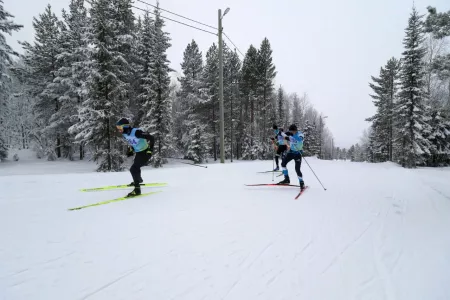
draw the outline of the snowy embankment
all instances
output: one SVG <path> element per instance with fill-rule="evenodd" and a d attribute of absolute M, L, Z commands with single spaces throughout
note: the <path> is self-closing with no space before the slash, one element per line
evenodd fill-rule
<path fill-rule="evenodd" d="M 144 168 L 143 177 L 146 182 L 167 182 L 168 186 L 143 189 L 163 191 L 154 195 L 73 211 L 68 208 L 90 204 L 123 196 L 128 190 L 81 192 L 81 188 L 127 183 L 131 181 L 129 173 L 94 173 L 92 164 L 55 162 L 49 167 L 42 163 L 9 162 L 0 166 L 0 299 L 194 299 L 303 299 L 312 300 L 385 299 L 424 300 L 450 299 L 450 169 L 429 169 L 407 170 L 391 164 L 374 164 L 307 160 L 328 189 L 323 190 L 305 163 L 302 168 L 306 182 L 310 187 L 298 200 L 293 200 L 298 189 L 290 187 L 245 187 L 244 183 L 272 183 L 272 175 L 256 173 L 272 168 L 272 162 L 238 162 L 209 165 L 207 169 L 178 164 L 159 169 Z M 290 163 L 291 180 L 296 184 L 294 166 Z"/>

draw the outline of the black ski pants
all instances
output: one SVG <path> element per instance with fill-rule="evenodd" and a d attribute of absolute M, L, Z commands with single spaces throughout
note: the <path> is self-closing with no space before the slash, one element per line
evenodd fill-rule
<path fill-rule="evenodd" d="M 279 145 L 277 149 L 277 151 L 275 157 L 276 166 L 278 167 L 279 165 L 279 158 L 281 154 L 281 159 L 283 160 L 285 153 L 286 149 L 287 151 L 287 146 L 285 145 Z"/>
<path fill-rule="evenodd" d="M 135 156 L 134 161 L 130 169 L 131 174 L 133 178 L 133 180 L 136 186 L 139 186 L 139 183 L 143 182 L 143 180 L 141 176 L 141 167 L 147 165 L 151 157 L 151 153 L 147 153 L 147 150 L 143 150 L 145 151 L 137 152 Z"/>
<path fill-rule="evenodd" d="M 295 169 L 298 177 L 303 178 L 300 168 L 301 166 L 302 157 L 300 153 L 298 153 L 288 152 L 286 156 L 283 158 L 282 163 L 281 165 L 283 170 L 283 174 L 286 176 L 288 176 L 287 164 L 292 160 L 296 161 L 295 162 Z"/>

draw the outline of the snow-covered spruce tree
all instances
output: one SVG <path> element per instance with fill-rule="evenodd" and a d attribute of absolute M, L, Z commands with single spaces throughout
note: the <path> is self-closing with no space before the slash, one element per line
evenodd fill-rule
<path fill-rule="evenodd" d="M 259 87 L 258 91 L 259 105 L 259 113 L 258 113 L 260 121 L 259 128 L 259 135 L 263 145 L 261 157 L 265 157 L 268 152 L 270 145 L 267 141 L 268 137 L 271 133 L 272 129 L 272 124 L 268 124 L 268 117 L 267 110 L 271 95 L 273 91 L 273 81 L 275 78 L 277 73 L 273 62 L 271 45 L 268 39 L 264 38 L 258 52 L 257 64 L 258 68 L 256 73 Z"/>
<path fill-rule="evenodd" d="M 311 156 L 318 155 L 319 153 L 319 147 L 318 136 L 315 124 L 311 124 L 309 120 L 307 120 L 305 124 L 305 127 L 303 131 L 305 139 L 304 146 L 304 155 L 307 156 Z"/>
<path fill-rule="evenodd" d="M 302 129 L 304 125 L 303 118 L 304 120 L 303 113 L 303 112 L 301 104 L 301 100 L 297 94 L 298 93 L 293 93 L 290 97 L 292 100 L 292 108 L 291 121 L 290 123 L 296 124 L 299 129 Z"/>
<path fill-rule="evenodd" d="M 236 122 L 239 118 L 239 107 L 238 102 L 239 94 L 238 85 L 240 81 L 241 69 L 241 62 L 236 50 L 232 51 L 225 45 L 224 49 L 227 49 L 224 53 L 224 97 L 225 133 L 225 155 L 227 159 L 232 155 L 231 151 L 235 154 L 237 149 L 236 145 L 237 131 Z"/>
<path fill-rule="evenodd" d="M 374 162 L 392 160 L 393 150 L 394 130 L 393 121 L 394 117 L 393 112 L 394 104 L 396 100 L 398 91 L 398 80 L 400 68 L 400 64 L 398 60 L 394 58 L 391 58 L 385 67 L 380 69 L 380 77 L 372 77 L 373 83 L 369 84 L 374 93 L 371 96 L 377 109 L 376 114 L 366 120 L 372 122 L 373 131 L 370 137 L 372 146 L 371 150 L 373 153 L 373 158 Z"/>
<path fill-rule="evenodd" d="M 214 43 L 208 50 L 206 54 L 206 62 L 203 69 L 202 80 L 202 85 L 204 89 L 205 101 L 205 106 L 203 109 L 201 114 L 205 124 L 207 124 L 208 132 L 211 138 L 210 142 L 211 146 L 212 155 L 216 161 L 219 147 L 218 146 L 219 127 L 218 122 L 219 118 L 218 91 L 219 93 L 218 78 L 218 48 Z"/>
<path fill-rule="evenodd" d="M 277 92 L 277 117 L 278 115 L 277 122 L 278 126 L 285 128 L 287 124 L 285 121 L 286 120 L 285 111 L 286 103 L 287 99 L 286 98 L 285 93 L 282 87 L 280 86 Z"/>
<path fill-rule="evenodd" d="M 7 112 L 6 105 L 7 96 L 6 91 L 6 84 L 9 79 L 6 73 L 7 68 L 12 62 L 11 56 L 13 55 L 17 56 L 18 55 L 6 42 L 5 34 L 11 35 L 13 31 L 18 31 L 24 26 L 14 23 L 12 19 L 13 17 L 11 14 L 4 10 L 3 4 L 3 0 L 0 0 L 0 127 L 4 128 L 5 121 L 4 119 Z M 0 161 L 5 159 L 8 155 L 8 149 L 6 143 L 5 134 L 4 130 L 0 130 Z"/>
<path fill-rule="evenodd" d="M 414 7 L 406 29 L 406 35 L 404 41 L 405 51 L 403 52 L 401 76 L 401 91 L 399 94 L 399 99 L 395 109 L 396 121 L 396 126 L 398 129 L 397 140 L 396 138 L 398 158 L 402 166 L 410 168 L 414 168 L 418 164 L 422 164 L 427 156 L 425 155 L 430 155 L 430 143 L 426 137 L 430 132 L 429 118 L 426 109 L 426 98 L 424 78 L 423 58 L 425 54 L 425 50 L 422 46 L 423 36 L 423 25 L 422 18 Z"/>
<path fill-rule="evenodd" d="M 129 85 L 126 81 L 130 67 L 127 60 L 129 52 L 127 32 L 131 31 L 130 24 L 130 12 L 117 1 L 94 0 L 90 11 L 91 23 L 90 42 L 93 46 L 91 51 L 92 67 L 89 83 L 89 93 L 83 102 L 79 114 L 80 121 L 71 127 L 70 131 L 77 134 L 76 140 L 90 145 L 94 152 L 94 160 L 99 162 L 98 171 L 123 171 L 124 151 L 120 146 L 123 141 L 116 133 L 115 122 L 124 115 L 123 112 L 128 108 L 127 93 Z"/>
<path fill-rule="evenodd" d="M 61 141 L 61 147 L 63 152 L 63 156 L 73 159 L 75 150 L 74 135 L 69 135 L 68 130 L 72 125 L 79 121 L 78 116 L 78 110 L 88 92 L 86 85 L 89 74 L 90 66 L 88 43 L 88 38 L 89 20 L 83 0 L 71 0 L 68 13 L 63 10 L 62 14 L 64 21 L 64 25 L 61 32 L 60 43 L 61 49 L 60 53 L 57 57 L 57 64 L 59 68 L 55 73 L 55 77 L 52 83 L 49 83 L 46 88 L 45 93 L 54 95 L 58 97 L 59 109 L 51 116 L 49 126 L 44 129 L 49 133 L 57 133 Z M 83 160 L 84 152 L 82 143 L 79 147 L 79 158 Z"/>
<path fill-rule="evenodd" d="M 23 57 L 27 68 L 23 68 L 29 73 L 25 76 L 31 96 L 36 98 L 35 112 L 36 124 L 38 129 L 36 133 L 36 141 L 38 145 L 38 150 L 43 151 L 48 160 L 53 160 L 57 157 L 61 157 L 61 136 L 56 132 L 47 129 L 50 125 L 50 121 L 53 115 L 60 110 L 59 91 L 50 90 L 46 88 L 54 81 L 59 67 L 58 56 L 63 50 L 61 43 L 61 30 L 65 28 L 52 11 L 49 4 L 43 13 L 33 20 L 33 26 L 35 30 L 35 38 L 33 46 L 26 42 L 22 43 L 25 53 Z"/>
<path fill-rule="evenodd" d="M 171 114 L 172 108 L 171 98 L 169 97 L 170 87 L 170 78 L 169 73 L 172 71 L 169 66 L 169 61 L 166 54 L 167 50 L 171 45 L 169 35 L 164 29 L 164 21 L 160 15 L 160 11 L 157 7 L 154 11 L 155 15 L 154 28 L 154 40 L 153 67 L 149 77 L 153 79 L 149 87 L 151 91 L 151 100 L 150 107 L 145 108 L 149 110 L 143 123 L 143 127 L 148 130 L 151 134 L 155 136 L 155 153 L 152 160 L 155 167 L 159 167 L 163 164 L 167 162 L 166 158 L 173 149 L 170 133 L 172 124 Z"/>
<path fill-rule="evenodd" d="M 256 159 L 260 158 L 260 153 L 255 149 L 260 149 L 262 150 L 260 146 L 261 142 L 258 137 L 256 130 L 257 104 L 256 102 L 258 94 L 258 51 L 252 44 L 248 50 L 244 59 L 242 69 L 242 77 L 240 86 L 242 99 L 245 110 L 239 126 L 240 128 L 240 143 L 242 146 L 242 150 L 241 154 L 243 159 Z"/>
<path fill-rule="evenodd" d="M 444 118 L 439 110 L 433 110 L 431 114 L 431 122 L 430 120 L 431 129 L 430 134 L 428 138 L 431 143 L 430 152 L 431 150 L 431 156 L 429 160 L 429 165 L 435 167 L 443 165 L 450 163 L 449 159 L 450 155 L 450 122 Z"/>
<path fill-rule="evenodd" d="M 430 91 L 431 121 L 432 130 L 429 139 L 432 144 L 431 151 L 432 155 L 428 163 L 432 166 L 450 164 L 450 129 L 448 129 L 450 122 L 450 54 L 447 49 L 442 46 L 450 35 L 450 11 L 439 13 L 432 7 L 428 7 L 428 15 L 425 22 L 425 32 L 430 33 L 429 40 L 433 43 L 429 43 L 429 49 L 427 58 L 432 61 L 428 61 L 428 79 L 433 79 L 428 83 L 434 88 Z"/>
<path fill-rule="evenodd" d="M 210 146 L 210 140 L 206 125 L 201 115 L 201 111 L 204 100 L 202 97 L 202 77 L 203 67 L 202 54 L 199 50 L 197 43 L 193 40 L 187 46 L 184 52 L 183 61 L 181 64 L 183 75 L 179 80 L 181 84 L 181 89 L 178 96 L 181 106 L 182 132 L 183 130 L 182 140 L 184 157 L 192 160 L 196 163 L 201 163 L 206 159 Z"/>
<path fill-rule="evenodd" d="M 150 15 L 151 14 L 147 11 L 144 16 L 139 33 L 138 38 L 137 52 L 138 54 L 136 64 L 138 71 L 138 79 L 139 85 L 136 87 L 139 92 L 137 98 L 134 111 L 135 115 L 135 125 L 138 126 L 145 121 L 148 127 L 151 120 L 145 118 L 148 111 L 151 109 L 154 98 L 153 83 L 155 82 L 154 73 L 154 49 L 155 45 L 154 41 L 155 37 L 155 26 L 154 21 Z"/>

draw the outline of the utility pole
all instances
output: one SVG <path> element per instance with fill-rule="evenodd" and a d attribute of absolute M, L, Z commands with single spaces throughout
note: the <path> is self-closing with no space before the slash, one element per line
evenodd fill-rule
<path fill-rule="evenodd" d="M 222 23 L 222 13 L 220 8 L 218 11 L 218 32 L 219 54 L 219 96 L 220 118 L 220 162 L 224 164 L 224 109 L 223 88 L 223 63 L 222 30 L 223 32 Z"/>

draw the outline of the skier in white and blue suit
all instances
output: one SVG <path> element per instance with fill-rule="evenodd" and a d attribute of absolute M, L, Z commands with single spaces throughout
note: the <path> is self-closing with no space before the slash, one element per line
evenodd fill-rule
<path fill-rule="evenodd" d="M 275 158 L 276 168 L 272 171 L 278 171 L 279 169 L 279 159 L 280 155 L 282 161 L 284 157 L 287 149 L 287 145 L 286 147 L 287 142 L 284 137 L 283 134 L 283 128 L 279 128 L 275 123 L 273 126 L 274 134 L 275 132 L 275 137 L 270 138 L 273 142 L 275 147 L 276 153 Z"/>
<path fill-rule="evenodd" d="M 152 155 L 154 144 L 154 137 L 148 133 L 144 132 L 138 128 L 133 128 L 128 120 L 129 119 L 122 118 L 116 123 L 116 127 L 126 140 L 132 148 L 136 155 L 133 164 L 130 169 L 133 181 L 129 186 L 134 186 L 135 188 L 132 192 L 128 194 L 128 197 L 136 196 L 141 194 L 141 190 L 140 185 L 143 181 L 141 174 L 141 167 L 146 165 L 150 159 Z"/>
<path fill-rule="evenodd" d="M 290 180 L 287 168 L 287 164 L 292 160 L 296 161 L 295 162 L 295 168 L 298 178 L 301 190 L 305 189 L 305 185 L 302 174 L 300 169 L 301 165 L 303 150 L 304 134 L 300 131 L 298 131 L 297 127 L 294 123 L 289 127 L 289 131 L 285 134 L 283 132 L 283 135 L 288 142 L 289 140 L 289 144 L 287 145 L 288 149 L 286 156 L 283 158 L 281 166 L 282 166 L 282 171 L 285 177 L 283 181 L 282 181 L 277 184 L 290 184 Z"/>

